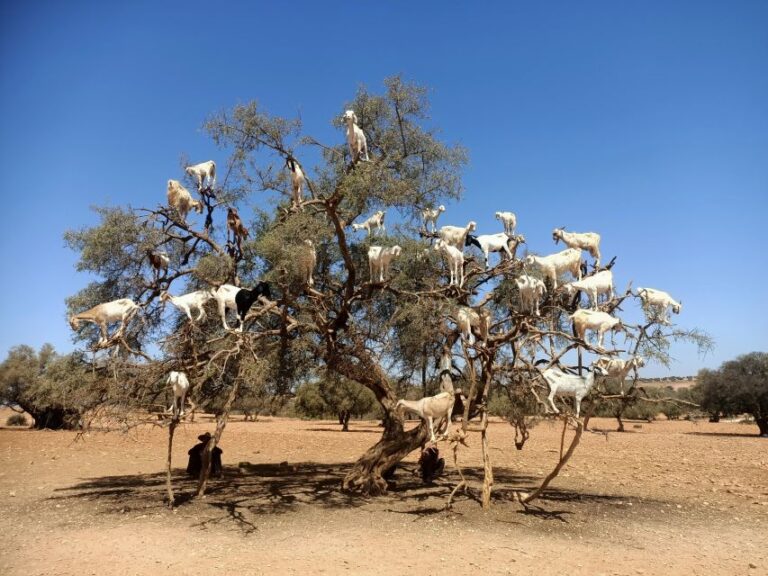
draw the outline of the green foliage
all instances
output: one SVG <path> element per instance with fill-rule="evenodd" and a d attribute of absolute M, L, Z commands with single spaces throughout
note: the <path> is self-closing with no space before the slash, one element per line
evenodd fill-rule
<path fill-rule="evenodd" d="M 359 417 L 362 417 L 372 411 L 376 403 L 375 397 L 371 391 L 357 383 L 342 377 L 326 374 L 326 377 L 314 382 L 308 382 L 300 386 L 297 392 L 294 406 L 298 414 L 310 418 L 336 417 L 342 412 L 348 412 Z"/>
<path fill-rule="evenodd" d="M 37 428 L 70 428 L 77 425 L 81 413 L 89 407 L 95 405 L 100 400 L 99 387 L 93 385 L 95 381 L 93 375 L 88 372 L 81 358 L 77 355 L 58 356 L 51 345 L 45 344 L 38 353 L 26 345 L 16 346 L 10 350 L 6 359 L 0 366 L 0 402 L 18 405 L 33 417 Z"/>
<path fill-rule="evenodd" d="M 729 416 L 745 413 L 751 414 L 759 428 L 761 435 L 768 435 L 768 353 L 760 352 L 753 352 L 724 363 L 716 370 L 701 370 L 697 377 L 696 393 L 700 396 L 702 408 L 716 421 L 721 416 Z"/>

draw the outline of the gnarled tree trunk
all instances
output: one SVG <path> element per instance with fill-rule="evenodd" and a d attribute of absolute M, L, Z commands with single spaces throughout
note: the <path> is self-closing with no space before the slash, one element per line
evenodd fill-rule
<path fill-rule="evenodd" d="M 337 349 L 328 359 L 330 368 L 342 375 L 360 383 L 371 390 L 384 410 L 384 431 L 380 440 L 360 457 L 347 474 L 343 482 L 343 489 L 374 496 L 387 492 L 387 483 L 384 477 L 385 472 L 402 460 L 407 454 L 423 445 L 428 437 L 427 427 L 423 425 L 409 431 L 405 431 L 403 418 L 395 409 L 397 399 L 384 372 L 364 347 L 359 344 L 344 348 L 344 354 Z"/>
<path fill-rule="evenodd" d="M 385 429 L 379 441 L 365 452 L 355 463 L 345 477 L 343 483 L 343 489 L 349 491 L 358 491 L 366 495 L 376 496 L 387 492 L 387 483 L 384 477 L 385 472 L 398 463 L 412 451 L 422 446 L 428 440 L 428 431 L 426 426 L 422 425 L 409 431 L 405 431 L 399 415 L 390 413 L 384 420 Z"/>

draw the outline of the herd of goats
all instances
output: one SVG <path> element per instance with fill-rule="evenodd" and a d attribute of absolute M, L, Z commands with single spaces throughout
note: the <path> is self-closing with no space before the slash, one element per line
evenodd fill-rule
<path fill-rule="evenodd" d="M 561 241 L 569 248 L 548 256 L 529 255 L 523 260 L 525 269 L 539 271 L 536 276 L 523 274 L 515 279 L 524 312 L 540 316 L 539 306 L 548 289 L 542 278 L 548 278 L 552 291 L 562 291 L 572 296 L 581 291 L 589 297 L 589 308 L 578 309 L 570 316 L 575 335 L 584 342 L 588 330 L 597 333 L 597 346 L 602 347 L 604 333 L 622 328 L 620 319 L 598 309 L 598 300 L 601 295 L 614 299 L 612 270 L 600 268 L 600 235 L 592 232 L 577 233 L 558 228 L 551 234 L 556 244 Z M 511 212 L 496 212 L 495 216 L 505 228 L 501 233 L 475 236 L 476 224 L 473 220 L 463 227 L 446 225 L 438 228 L 436 223 L 446 207 L 422 210 L 423 231 L 436 238 L 432 249 L 440 253 L 448 267 L 450 285 L 462 287 L 464 282 L 464 248 L 474 245 L 482 251 L 488 269 L 490 252 L 512 259 L 519 244 L 526 241 L 523 236 L 515 234 L 516 216 Z M 239 324 L 236 330 L 242 331 L 246 314 L 259 298 L 266 303 L 272 297 L 268 283 L 260 282 L 251 290 L 227 284 L 174 297 L 165 291 L 160 294 L 161 301 L 171 303 L 193 323 L 205 320 L 205 303 L 215 299 L 224 330 L 230 331 L 226 316 L 228 310 L 236 311 Z M 593 387 L 596 374 L 623 380 L 630 371 L 644 365 L 644 359 L 638 355 L 624 360 L 601 355 L 584 376 L 570 373 L 552 366 L 541 372 L 550 389 L 548 400 L 553 412 L 560 413 L 553 400 L 556 394 L 574 396 L 575 414 L 579 418 L 581 401 Z M 123 298 L 99 305 L 70 317 L 70 325 L 76 332 L 81 322 L 95 323 L 99 328 L 100 338 L 97 347 L 107 348 L 141 307 L 131 299 Z M 414 401 L 399 400 L 398 407 L 418 415 L 428 424 L 432 441 L 436 441 L 433 420 L 443 421 L 447 427 L 454 401 L 452 386 L 449 378 L 443 380 L 439 394 Z M 682 305 L 665 292 L 649 288 L 638 288 L 636 293 L 648 318 L 663 324 L 669 324 L 668 310 L 679 313 Z M 467 342 L 478 338 L 482 347 L 490 331 L 490 314 L 461 305 L 455 315 L 457 330 Z M 386 282 L 391 262 L 402 254 L 402 247 L 371 245 L 367 251 L 371 284 Z M 354 111 L 348 109 L 343 116 L 352 163 L 369 160 L 366 137 L 358 125 Z M 190 209 L 202 213 L 203 207 L 178 180 L 169 180 L 167 186 L 168 205 L 185 221 Z M 167 381 L 174 394 L 173 404 L 168 410 L 177 418 L 184 416 L 185 398 L 190 385 L 185 372 L 172 371 Z M 186 167 L 186 172 L 196 183 L 201 195 L 215 189 L 216 167 L 214 160 Z M 293 207 L 302 209 L 305 178 L 299 163 L 289 155 L 285 165 L 290 174 Z M 314 243 L 310 240 L 304 240 L 305 258 L 300 259 L 302 282 L 311 288 L 314 284 L 313 274 L 317 259 Z M 383 211 L 378 211 L 363 221 L 350 224 L 354 231 L 365 230 L 370 238 L 385 230 Z M 238 246 L 248 233 L 234 208 L 229 208 L 227 215 L 227 234 L 231 233 Z M 166 253 L 149 252 L 149 261 L 156 272 L 167 269 L 171 261 Z M 582 250 L 594 258 L 594 274 L 583 277 Z M 567 272 L 575 278 L 558 288 L 558 278 Z M 119 329 L 110 339 L 107 326 L 120 321 Z M 441 360 L 450 370 L 450 356 Z"/>

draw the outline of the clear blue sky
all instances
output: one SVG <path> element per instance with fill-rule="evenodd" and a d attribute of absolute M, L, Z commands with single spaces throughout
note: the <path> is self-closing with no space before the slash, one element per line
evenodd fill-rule
<path fill-rule="evenodd" d="M 556 226 L 602 233 L 605 260 L 617 254 L 616 283 L 663 288 L 684 302 L 680 325 L 705 329 L 717 340 L 716 352 L 701 360 L 690 345 L 675 346 L 672 371 L 650 365 L 643 375 L 690 374 L 751 350 L 768 350 L 768 244 L 764 222 L 768 214 L 768 2 L 486 2 L 482 3 L 380 2 L 50 2 L 0 2 L 0 150 L 4 215 L 0 233 L 3 276 L 0 301 L 0 358 L 15 344 L 52 342 L 60 352 L 72 349 L 63 299 L 86 285 L 88 278 L 74 271 L 75 255 L 63 247 L 63 231 L 95 223 L 89 205 L 109 203 L 145 206 L 164 201 L 166 179 L 180 177 L 180 154 L 196 161 L 226 158 L 199 129 L 207 114 L 256 98 L 273 114 L 302 114 L 307 130 L 324 139 L 344 140 L 329 124 L 361 82 L 378 91 L 384 76 L 400 73 L 431 88 L 432 120 L 448 142 L 461 142 L 470 151 L 465 200 L 444 214 L 444 224 L 476 219 L 482 232 L 495 232 L 494 210 L 513 210 L 532 250 L 552 253 L 551 229 Z"/>

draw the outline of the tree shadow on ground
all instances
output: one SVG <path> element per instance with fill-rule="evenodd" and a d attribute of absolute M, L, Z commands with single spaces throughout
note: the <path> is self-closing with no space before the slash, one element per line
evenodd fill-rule
<path fill-rule="evenodd" d="M 750 438 L 766 439 L 764 437 L 760 437 L 759 432 L 751 433 L 715 432 L 707 432 L 695 431 L 693 432 L 685 432 L 686 435 L 691 435 L 709 437 L 715 436 L 716 437 Z"/>
<path fill-rule="evenodd" d="M 344 432 L 341 428 L 341 424 L 336 428 L 307 428 L 303 430 L 311 432 L 334 433 L 341 433 L 346 434 L 353 433 L 380 434 L 382 430 L 373 428 L 365 429 L 350 429 Z"/>
<path fill-rule="evenodd" d="M 351 509 L 363 507 L 380 511 L 411 515 L 417 519 L 443 513 L 449 496 L 459 479 L 454 470 L 431 484 L 422 483 L 416 463 L 400 464 L 386 495 L 374 499 L 341 491 L 342 481 L 349 467 L 347 463 L 252 464 L 244 462 L 238 467 L 225 467 L 223 477 L 211 479 L 205 499 L 193 499 L 197 481 L 177 469 L 173 473 L 176 513 L 194 520 L 193 525 L 204 529 L 212 525 L 229 524 L 247 534 L 256 531 L 260 516 L 292 513 L 307 507 L 318 509 Z M 71 500 L 97 503 L 95 514 L 157 513 L 165 509 L 165 473 L 90 478 L 69 487 L 58 489 L 52 501 Z M 517 494 L 520 490 L 531 492 L 539 479 L 497 467 L 494 471 L 495 483 L 492 499 L 496 505 L 515 505 L 515 513 L 542 519 L 568 523 L 565 517 L 597 504 L 611 504 L 627 498 L 553 489 L 549 490 L 533 505 L 521 507 Z M 462 468 L 470 485 L 465 491 L 457 493 L 451 514 L 466 514 L 468 502 L 479 510 L 483 475 L 482 468 Z"/>

